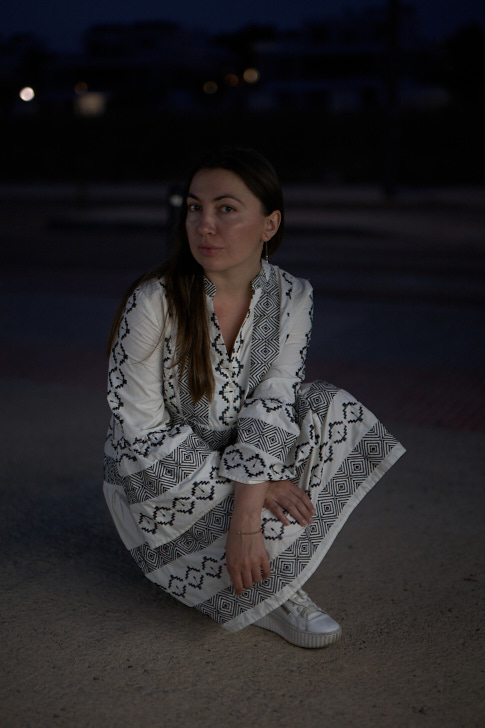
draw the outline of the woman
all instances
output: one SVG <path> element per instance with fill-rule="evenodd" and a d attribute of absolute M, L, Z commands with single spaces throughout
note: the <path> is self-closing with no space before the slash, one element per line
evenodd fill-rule
<path fill-rule="evenodd" d="M 305 359 L 311 331 L 312 287 L 266 261 L 278 247 L 283 235 L 283 198 L 275 171 L 266 159 L 252 149 L 232 148 L 210 154 L 196 166 L 189 178 L 171 259 L 131 286 L 112 325 L 108 399 L 113 415 L 106 444 L 104 493 L 120 536 L 147 577 L 177 599 L 204 612 L 232 632 L 253 624 L 276 632 L 295 645 L 318 648 L 335 642 L 341 634 L 340 626 L 311 600 L 301 587 L 318 566 L 352 509 L 405 450 L 370 413 L 347 393 L 325 382 L 303 383 Z"/>

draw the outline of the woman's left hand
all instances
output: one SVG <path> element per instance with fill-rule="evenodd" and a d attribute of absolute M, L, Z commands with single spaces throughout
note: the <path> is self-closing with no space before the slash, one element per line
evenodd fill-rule
<path fill-rule="evenodd" d="M 234 589 L 239 596 L 246 590 L 251 588 L 253 584 L 269 577 L 271 571 L 262 533 L 260 531 L 243 534 L 229 530 L 226 543 L 226 561 L 228 570 Z"/>
<path fill-rule="evenodd" d="M 271 482 L 267 488 L 264 506 L 268 509 L 285 525 L 290 525 L 290 521 L 287 517 L 284 512 L 285 511 L 297 521 L 300 525 L 305 526 L 309 525 L 312 521 L 315 509 L 309 497 L 304 491 L 289 480 L 283 481 Z"/>

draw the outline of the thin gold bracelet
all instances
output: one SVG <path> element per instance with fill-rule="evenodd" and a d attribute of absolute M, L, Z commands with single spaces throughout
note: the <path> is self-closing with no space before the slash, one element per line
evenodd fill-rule
<path fill-rule="evenodd" d="M 260 533 L 261 533 L 261 529 L 257 529 L 259 530 L 251 532 L 237 531 L 231 531 L 230 529 L 229 533 L 231 533 L 235 535 L 254 535 Z"/>

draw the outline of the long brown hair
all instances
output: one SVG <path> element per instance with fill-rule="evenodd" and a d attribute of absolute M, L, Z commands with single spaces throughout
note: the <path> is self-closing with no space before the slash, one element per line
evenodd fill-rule
<path fill-rule="evenodd" d="M 204 270 L 191 254 L 185 227 L 187 211 L 187 197 L 192 179 L 200 169 L 225 169 L 236 173 L 247 187 L 261 202 L 264 214 L 268 215 L 278 209 L 281 213 L 281 222 L 278 230 L 268 242 L 268 254 L 274 253 L 282 242 L 284 227 L 284 205 L 280 182 L 272 165 L 263 155 L 252 149 L 241 147 L 227 147 L 209 152 L 194 167 L 188 176 L 175 234 L 172 252 L 168 260 L 134 281 L 126 292 L 115 315 L 109 336 L 108 356 L 118 334 L 119 325 L 128 299 L 137 287 L 144 282 L 163 277 L 165 282 L 169 314 L 176 322 L 177 340 L 177 361 L 181 376 L 186 368 L 190 394 L 196 403 L 205 395 L 211 400 L 214 395 L 215 382 L 210 356 L 210 344 L 204 288 Z"/>

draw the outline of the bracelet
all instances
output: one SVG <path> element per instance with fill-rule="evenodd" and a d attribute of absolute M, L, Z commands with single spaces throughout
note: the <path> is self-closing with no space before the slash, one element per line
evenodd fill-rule
<path fill-rule="evenodd" d="M 261 533 L 261 529 L 256 530 L 258 531 L 247 532 L 241 531 L 230 531 L 228 532 L 237 535 L 254 535 L 260 533 Z"/>

